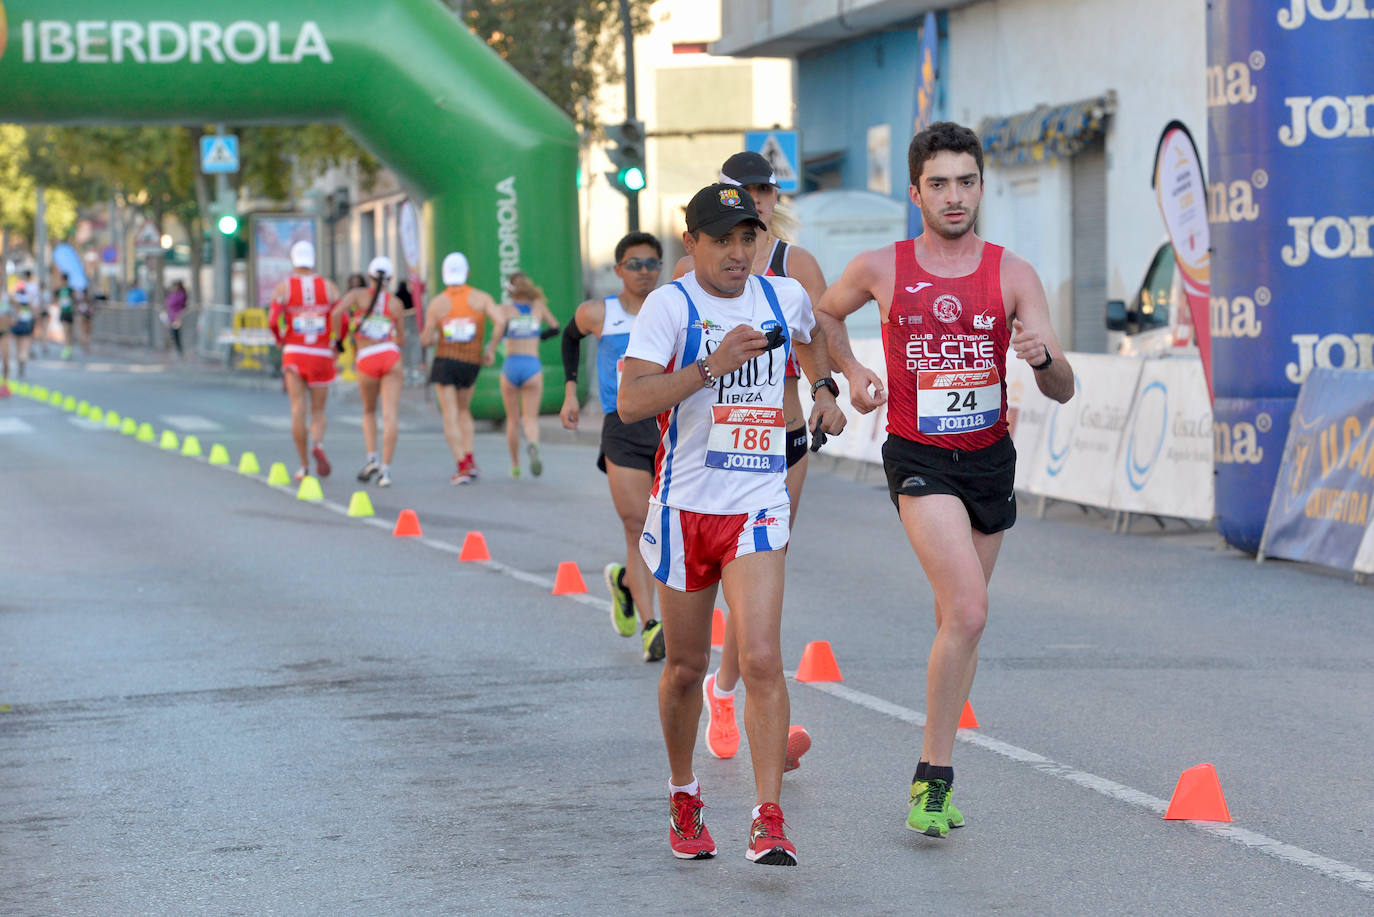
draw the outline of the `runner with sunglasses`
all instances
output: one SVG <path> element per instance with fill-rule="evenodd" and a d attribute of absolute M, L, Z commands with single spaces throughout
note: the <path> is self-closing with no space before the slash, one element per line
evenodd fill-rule
<path fill-rule="evenodd" d="M 597 335 L 597 377 L 602 410 L 601 449 L 596 464 L 607 476 L 612 500 L 624 528 L 626 562 L 608 564 L 603 571 L 612 605 L 610 619 L 622 637 L 634 636 L 638 616 L 645 662 L 660 661 L 664 656 L 664 640 L 661 625 L 654 619 L 654 584 L 638 547 L 646 516 L 659 433 L 654 417 L 627 424 L 617 414 L 617 393 L 630 333 L 646 296 L 656 288 L 662 267 L 662 245 L 651 233 L 631 232 L 617 243 L 615 272 L 623 284 L 619 294 L 581 303 L 562 334 L 562 353 L 565 376 L 565 399 L 560 414 L 565 429 L 577 429 L 580 420 L 577 387 L 581 340 L 588 335 Z"/>

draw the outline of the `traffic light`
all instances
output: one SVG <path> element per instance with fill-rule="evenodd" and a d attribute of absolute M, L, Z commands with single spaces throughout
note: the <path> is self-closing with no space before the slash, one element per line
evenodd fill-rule
<path fill-rule="evenodd" d="M 239 222 L 236 192 L 231 191 L 224 191 L 213 201 L 212 210 L 218 231 L 225 236 L 234 236 L 238 232 Z"/>
<path fill-rule="evenodd" d="M 614 187 L 632 200 L 646 187 L 645 166 L 645 135 L 643 122 L 628 120 L 620 124 L 605 126 L 605 132 L 610 143 L 607 153 L 616 170 L 606 174 Z"/>

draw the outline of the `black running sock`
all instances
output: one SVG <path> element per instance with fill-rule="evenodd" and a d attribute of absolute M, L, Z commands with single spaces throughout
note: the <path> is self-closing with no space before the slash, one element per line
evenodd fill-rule
<path fill-rule="evenodd" d="M 930 780 L 943 780 L 948 786 L 952 786 L 954 775 L 954 770 L 952 766 L 939 767 L 941 766 L 928 765 L 926 772 L 926 778 Z"/>
<path fill-rule="evenodd" d="M 657 623 L 654 619 L 650 619 L 645 621 L 642 628 L 642 632 L 647 632 L 651 628 Z"/>
<path fill-rule="evenodd" d="M 927 774 L 929 767 L 929 763 L 924 760 L 918 761 L 918 764 L 913 779 L 913 783 L 924 778 Z"/>
<path fill-rule="evenodd" d="M 626 590 L 625 583 L 624 585 L 625 568 L 621 567 L 617 574 L 616 583 L 617 587 L 623 591 Z"/>

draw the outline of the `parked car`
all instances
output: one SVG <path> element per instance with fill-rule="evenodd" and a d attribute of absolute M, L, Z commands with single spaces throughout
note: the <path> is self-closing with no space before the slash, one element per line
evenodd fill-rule
<path fill-rule="evenodd" d="M 1110 300 L 1107 308 L 1108 352 L 1131 356 L 1157 355 L 1169 352 L 1196 352 L 1196 336 L 1172 245 L 1165 241 L 1159 245 L 1132 301 Z"/>

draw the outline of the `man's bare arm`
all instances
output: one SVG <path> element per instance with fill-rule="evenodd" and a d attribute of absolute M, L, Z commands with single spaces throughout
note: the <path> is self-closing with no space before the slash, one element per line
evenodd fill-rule
<path fill-rule="evenodd" d="M 1002 278 L 1004 301 L 1012 304 L 1008 312 L 1012 322 L 1011 346 L 1018 359 L 1025 360 L 1033 368 L 1049 363 L 1048 367 L 1034 373 L 1037 385 L 1043 394 L 1063 404 L 1073 396 L 1075 388 L 1073 370 L 1063 353 L 1060 343 L 1051 324 L 1048 303 L 1038 274 L 1026 260 L 1010 252 L 1003 255 Z"/>

